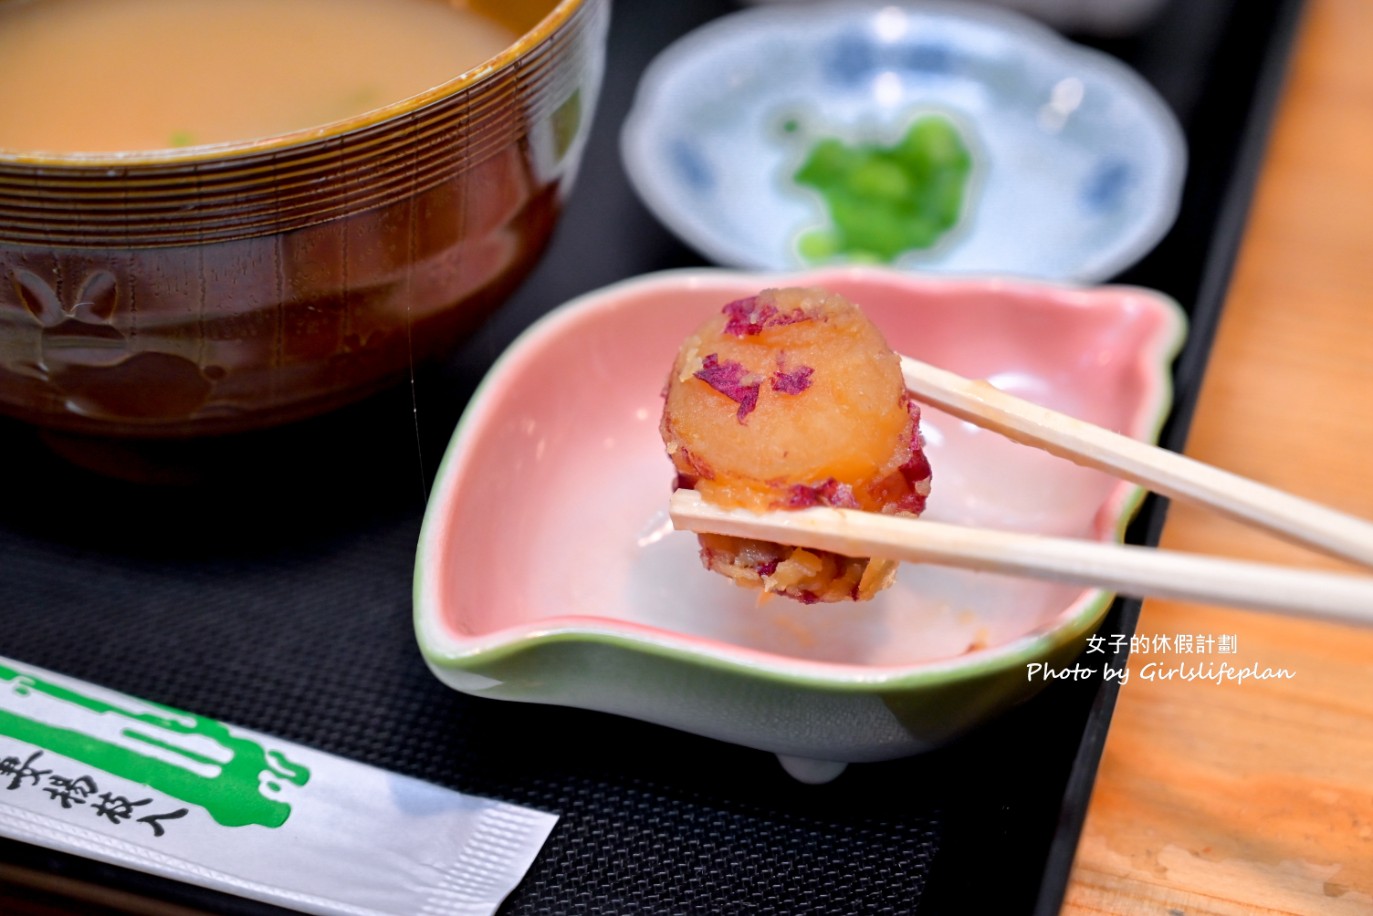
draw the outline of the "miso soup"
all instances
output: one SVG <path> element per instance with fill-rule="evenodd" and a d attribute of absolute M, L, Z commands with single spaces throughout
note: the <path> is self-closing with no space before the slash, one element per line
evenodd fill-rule
<path fill-rule="evenodd" d="M 460 5 L 437 0 L 0 0 L 0 149 L 50 153 L 141 151 L 254 139 L 322 125 L 400 101 L 442 83 L 496 55 L 519 37 L 508 29 Z"/>

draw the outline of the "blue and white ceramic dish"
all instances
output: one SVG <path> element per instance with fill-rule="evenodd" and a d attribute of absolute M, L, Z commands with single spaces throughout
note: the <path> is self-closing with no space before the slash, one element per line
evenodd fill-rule
<path fill-rule="evenodd" d="M 810 266 L 798 251 L 798 238 L 830 218 L 820 196 L 795 184 L 792 176 L 811 146 L 824 136 L 850 143 L 892 144 L 920 114 L 941 113 L 957 125 L 974 158 L 974 170 L 959 225 L 934 247 L 903 254 L 894 266 L 927 272 L 1013 275 L 1052 281 L 1095 283 L 1117 275 L 1154 247 L 1175 221 L 1186 165 L 1185 139 L 1171 111 L 1144 80 L 1117 59 L 1067 41 L 1051 30 L 1013 12 L 968 4 L 837 2 L 748 9 L 706 24 L 668 47 L 646 70 L 620 141 L 629 178 L 647 206 L 683 240 L 718 265 L 782 271 Z"/>

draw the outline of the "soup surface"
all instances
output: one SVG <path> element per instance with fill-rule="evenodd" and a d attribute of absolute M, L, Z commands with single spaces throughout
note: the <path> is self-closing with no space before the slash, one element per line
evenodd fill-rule
<path fill-rule="evenodd" d="M 396 102 L 449 80 L 500 52 L 519 36 L 470 10 L 438 0 L 0 0 L 0 149 L 54 153 L 138 151 L 253 139 L 322 125 Z"/>

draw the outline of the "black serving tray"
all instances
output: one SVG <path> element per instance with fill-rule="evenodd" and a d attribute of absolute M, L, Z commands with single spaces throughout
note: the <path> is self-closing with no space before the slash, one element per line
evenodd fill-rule
<path fill-rule="evenodd" d="M 643 66 L 672 39 L 737 6 L 723 0 L 621 0 L 614 11 L 606 83 L 581 178 L 546 258 L 501 313 L 447 363 L 368 403 L 285 431 L 199 445 L 182 457 L 214 472 L 207 483 L 170 488 L 120 483 L 68 467 L 27 429 L 1 424 L 9 483 L 0 510 L 0 654 L 453 788 L 554 811 L 562 817 L 538 859 L 502 910 L 512 916 L 639 913 L 1054 913 L 1059 911 L 1117 689 L 1098 680 L 1054 683 L 1038 698 L 952 747 L 912 759 L 853 767 L 828 786 L 804 786 L 785 776 L 772 756 L 601 713 L 481 700 L 443 687 L 421 663 L 411 627 L 411 572 L 428 485 L 466 398 L 497 355 L 532 320 L 575 295 L 642 272 L 703 263 L 651 218 L 630 191 L 618 156 L 618 132 Z M 1175 370 L 1177 406 L 1162 441 L 1181 448 L 1224 297 L 1300 10 L 1300 0 L 1172 0 L 1141 34 L 1111 42 L 1072 36 L 1121 57 L 1154 85 L 1177 114 L 1190 141 L 1189 175 L 1177 224 L 1154 252 L 1116 280 L 1156 288 L 1176 298 L 1189 313 L 1192 332 Z M 139 910 L 138 901 L 162 901 L 212 913 L 277 913 L 273 908 L 8 840 L 0 844 L 0 909 L 37 913 Z M 1153 543 L 1163 520 L 1163 504 L 1150 500 L 1129 537 Z M 1118 601 L 1102 628 L 1108 635 L 1133 633 L 1139 605 Z"/>

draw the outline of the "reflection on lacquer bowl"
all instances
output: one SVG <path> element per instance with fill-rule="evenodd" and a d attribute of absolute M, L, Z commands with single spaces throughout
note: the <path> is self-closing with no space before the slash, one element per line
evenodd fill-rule
<path fill-rule="evenodd" d="M 328 411 L 399 380 L 413 363 L 441 354 L 485 319 L 527 274 L 543 250 L 578 168 L 604 68 L 609 0 L 528 0 L 470 4 L 517 38 L 501 50 L 422 92 L 328 123 L 262 138 L 127 152 L 34 152 L 0 148 L 0 412 L 49 429 L 99 436 L 165 438 L 256 429 Z"/>
<path fill-rule="evenodd" d="M 866 762 L 918 753 L 967 731 L 1036 691 L 1025 665 L 1036 661 L 1064 664 L 1077 655 L 1106 612 L 1110 596 L 1093 590 L 922 566 L 904 565 L 894 586 L 868 603 L 803 605 L 780 597 L 767 602 L 700 568 L 694 535 L 670 530 L 665 510 L 674 475 L 658 434 L 665 377 L 682 338 L 724 303 L 774 285 L 823 285 L 858 302 L 899 351 L 1142 439 L 1154 437 L 1171 401 L 1169 363 L 1185 332 L 1179 307 L 1160 294 L 1129 287 L 1077 288 L 1022 281 L 933 279 L 873 267 L 783 275 L 704 270 L 653 274 L 585 296 L 555 311 L 520 338 L 491 370 L 458 427 L 430 499 L 416 562 L 416 629 L 427 664 L 446 684 L 480 696 L 574 706 L 621 714 L 777 753 L 787 761 Z M 1102 541 L 1117 539 L 1139 500 L 1138 489 L 926 408 L 922 421 L 934 474 L 928 518 Z"/>

